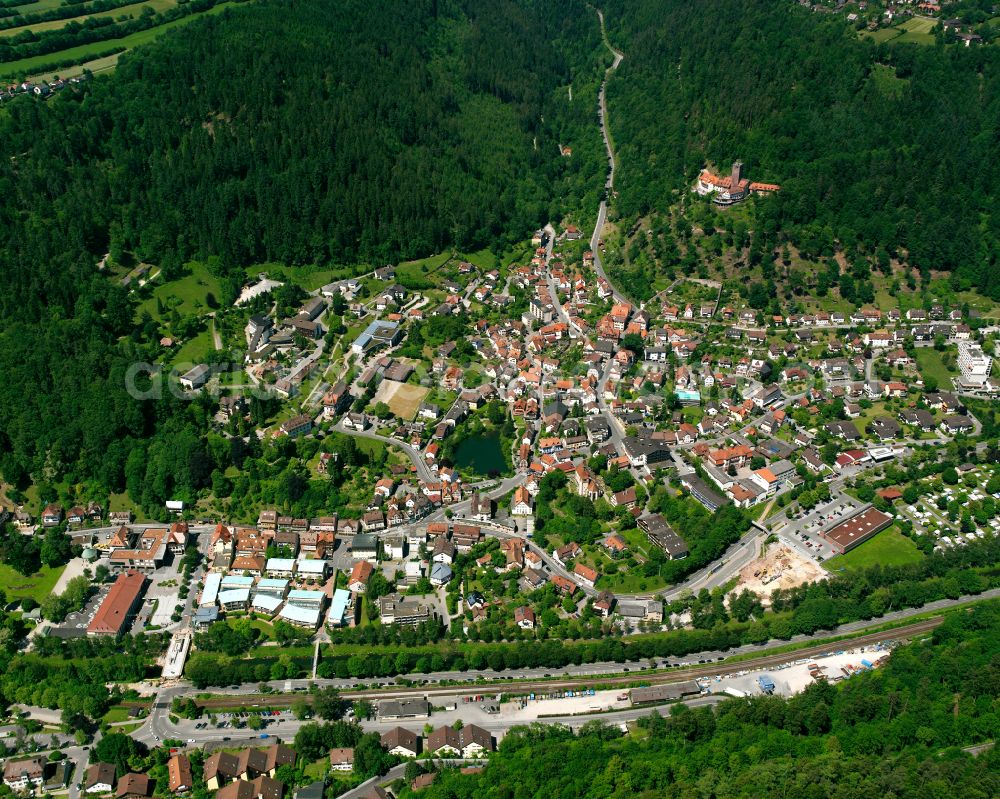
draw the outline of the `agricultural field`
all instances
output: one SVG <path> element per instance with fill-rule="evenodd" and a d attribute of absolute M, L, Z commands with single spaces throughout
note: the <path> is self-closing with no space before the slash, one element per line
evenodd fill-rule
<path fill-rule="evenodd" d="M 107 52 L 120 48 L 128 51 L 154 40 L 168 31 L 191 23 L 204 16 L 218 14 L 237 4 L 234 0 L 222 0 L 211 8 L 158 24 L 152 27 L 122 36 L 93 41 L 51 52 L 27 56 L 0 64 L 0 78 L 36 78 L 51 75 L 68 76 L 81 73 L 80 65 L 95 61 L 105 72 L 117 64 L 117 54 L 113 63 Z M 55 7 L 59 4 L 48 4 L 44 7 L 22 6 L 22 10 L 43 11 Z M 176 5 L 175 0 L 149 0 L 144 5 L 168 2 L 167 10 Z M 127 12 L 119 9 L 108 13 L 113 17 Z M 77 22 L 88 17 L 84 8 L 84 13 L 72 20 Z M 60 26 L 70 20 L 60 20 Z"/>
<path fill-rule="evenodd" d="M 23 17 L 24 16 L 52 10 L 64 4 L 64 0 L 37 0 L 35 2 L 17 6 L 17 9 Z"/>
<path fill-rule="evenodd" d="M 934 43 L 933 30 L 938 20 L 924 17 L 914 17 L 895 27 L 881 28 L 875 31 L 863 31 L 859 34 L 878 43 L 892 42 L 901 43 L 911 43 L 929 45 Z"/>
<path fill-rule="evenodd" d="M 178 5 L 177 0 L 144 0 L 126 6 L 92 13 L 88 13 L 85 7 L 81 8 L 79 16 L 63 19 L 42 21 L 5 29 L 0 29 L 0 38 L 13 37 L 29 32 L 36 34 L 48 31 L 57 30 L 67 27 L 71 23 L 81 24 L 89 19 L 111 18 L 117 20 L 124 18 L 132 19 L 139 16 L 148 6 L 155 14 Z"/>
<path fill-rule="evenodd" d="M 29 76 L 28 80 L 35 83 L 52 82 L 60 78 L 66 80 L 79 76 L 88 71 L 95 76 L 113 70 L 117 65 L 118 61 L 122 54 L 117 53 L 111 55 L 91 60 L 69 67 L 36 75 Z"/>
<path fill-rule="evenodd" d="M 897 566 L 918 562 L 925 557 L 912 541 L 900 533 L 896 527 L 892 526 L 845 554 L 836 556 L 826 561 L 823 565 L 830 571 L 836 573 L 842 570 L 850 571 L 864 569 L 877 565 L 888 566 Z"/>

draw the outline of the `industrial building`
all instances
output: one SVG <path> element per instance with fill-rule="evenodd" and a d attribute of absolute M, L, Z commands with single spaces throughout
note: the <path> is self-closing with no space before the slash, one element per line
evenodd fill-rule
<path fill-rule="evenodd" d="M 821 537 L 828 542 L 837 554 L 842 554 L 852 549 L 891 525 L 893 521 L 892 517 L 870 506 L 869 507 L 829 529 L 821 533 Z"/>
<path fill-rule="evenodd" d="M 686 696 L 701 694 L 701 689 L 696 681 L 687 681 L 683 682 L 630 689 L 629 698 L 633 705 L 637 705 L 658 702 L 676 701 Z"/>

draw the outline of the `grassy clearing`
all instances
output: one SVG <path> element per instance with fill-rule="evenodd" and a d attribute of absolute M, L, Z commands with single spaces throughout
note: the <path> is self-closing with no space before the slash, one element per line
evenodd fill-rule
<path fill-rule="evenodd" d="M 387 445 L 383 442 L 378 440 L 361 437 L 355 437 L 355 443 L 358 450 L 367 454 L 372 457 L 378 456 L 387 449 Z"/>
<path fill-rule="evenodd" d="M 204 16 L 222 13 L 233 4 L 228 2 L 222 2 L 210 9 L 201 13 L 194 14 L 119 38 L 104 40 L 68 48 L 55 52 L 23 58 L 0 65 L 0 77 L 25 76 L 48 68 L 54 63 L 70 60 L 81 63 L 90 60 L 95 56 L 116 47 L 131 49 L 154 40 L 169 30 L 189 24 Z"/>
<path fill-rule="evenodd" d="M 322 779 L 326 774 L 329 769 L 329 757 L 324 757 L 312 763 L 307 764 L 303 770 L 304 777 L 313 781 Z"/>
<path fill-rule="evenodd" d="M 260 618 L 250 619 L 250 626 L 255 629 L 261 632 L 261 642 L 270 641 L 274 640 L 274 630 L 273 625 Z M 232 628 L 236 623 L 247 619 L 244 614 L 239 616 L 234 616 L 227 620 L 227 621 Z"/>
<path fill-rule="evenodd" d="M 902 93 L 909 81 L 897 77 L 895 69 L 891 66 L 879 64 L 874 64 L 871 76 L 872 82 L 878 89 L 880 93 L 887 97 L 898 98 Z"/>
<path fill-rule="evenodd" d="M 895 39 L 901 35 L 899 29 L 891 28 L 882 28 L 875 31 L 862 31 L 860 36 L 871 39 L 877 43 L 883 43 Z"/>
<path fill-rule="evenodd" d="M 114 723 L 127 721 L 129 719 L 128 708 L 120 706 L 115 706 L 108 709 L 102 719 L 102 720 L 108 723 Z"/>
<path fill-rule="evenodd" d="M 136 518 L 140 518 L 138 514 L 138 508 L 129 497 L 126 492 L 116 494 L 111 494 L 109 498 L 109 508 L 110 512 L 131 510 L 136 516 Z"/>
<path fill-rule="evenodd" d="M 941 353 L 930 347 L 916 348 L 916 358 L 918 367 L 923 377 L 932 377 L 937 378 L 940 390 L 947 390 L 951 385 L 953 375 L 943 363 Z"/>
<path fill-rule="evenodd" d="M 891 413 L 886 411 L 884 402 L 874 402 L 870 408 L 862 408 L 860 415 L 852 421 L 864 437 L 873 440 L 877 440 L 876 436 L 871 436 L 866 432 L 868 427 L 875 418 L 884 416 L 895 417 L 895 413 Z"/>
<path fill-rule="evenodd" d="M 129 735 L 143 725 L 145 722 L 144 720 L 129 724 L 123 724 L 114 728 L 114 732 Z"/>
<path fill-rule="evenodd" d="M 139 16 L 144 7 L 149 7 L 157 13 L 177 6 L 177 0 L 145 0 L 145 2 L 140 2 L 114 9 L 90 13 L 85 8 L 81 8 L 78 16 L 59 20 L 51 20 L 23 25 L 18 27 L 0 30 L 0 37 L 12 37 L 29 31 L 36 34 L 64 28 L 73 22 L 82 24 L 86 19 L 111 18 L 117 20 L 123 17 L 133 19 Z"/>
<path fill-rule="evenodd" d="M 498 266 L 497 261 L 492 252 L 487 249 L 484 249 L 477 252 L 465 254 L 460 256 L 461 259 L 472 263 L 480 269 L 484 271 L 490 271 Z"/>
<path fill-rule="evenodd" d="M 50 568 L 43 566 L 39 572 L 29 576 L 24 576 L 5 564 L 0 564 L 0 587 L 5 593 L 8 600 L 30 598 L 39 603 L 51 593 L 65 567 Z"/>
<path fill-rule="evenodd" d="M 410 281 L 427 281 L 453 258 L 459 258 L 451 253 L 445 252 L 422 259 L 400 263 L 396 268 L 397 278 Z"/>
<path fill-rule="evenodd" d="M 187 274 L 182 278 L 158 285 L 153 291 L 153 296 L 140 305 L 138 313 L 148 312 L 153 318 L 162 321 L 165 315 L 175 310 L 182 315 L 201 314 L 209 310 L 209 294 L 218 301 L 221 295 L 221 287 L 217 278 L 211 274 L 204 263 L 192 262 L 187 265 Z M 157 312 L 157 300 L 164 311 L 164 315 Z"/>
<path fill-rule="evenodd" d="M 894 566 L 918 562 L 925 557 L 910 539 L 902 535 L 894 525 L 845 554 L 834 557 L 822 564 L 831 572 L 837 572 L 842 569 L 850 571 L 867 568 L 875 565 Z"/>
<path fill-rule="evenodd" d="M 193 338 L 183 344 L 176 352 L 170 360 L 171 364 L 195 364 L 203 362 L 208 354 L 215 348 L 210 331 L 207 326 L 206 329 L 199 333 Z"/>

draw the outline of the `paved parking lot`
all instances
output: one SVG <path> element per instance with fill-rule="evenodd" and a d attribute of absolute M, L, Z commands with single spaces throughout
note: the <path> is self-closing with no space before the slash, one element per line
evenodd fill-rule
<path fill-rule="evenodd" d="M 61 638 L 71 638 L 85 636 L 87 628 L 110 589 L 110 584 L 101 585 L 97 592 L 87 603 L 81 611 L 69 614 L 61 625 L 55 628 L 53 632 Z"/>
<path fill-rule="evenodd" d="M 785 527 L 780 530 L 782 540 L 801 554 L 811 558 L 825 560 L 835 554 L 832 548 L 819 534 L 823 531 L 829 529 L 855 513 L 865 504 L 845 494 L 837 492 L 829 503 L 818 506 L 804 516 L 789 520 Z"/>
<path fill-rule="evenodd" d="M 348 540 L 337 536 L 335 548 L 333 555 L 328 557 L 331 569 L 335 571 L 343 571 L 349 573 L 353 567 L 354 561 L 352 554 L 351 545 L 353 537 Z"/>

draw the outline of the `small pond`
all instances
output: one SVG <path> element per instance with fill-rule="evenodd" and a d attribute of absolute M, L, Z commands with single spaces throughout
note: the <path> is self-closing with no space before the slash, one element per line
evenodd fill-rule
<path fill-rule="evenodd" d="M 501 441 L 498 431 L 467 437 L 459 445 L 455 453 L 455 464 L 461 470 L 467 470 L 480 474 L 490 476 L 502 474 L 508 469 L 501 448 Z"/>

